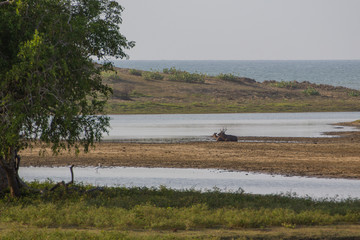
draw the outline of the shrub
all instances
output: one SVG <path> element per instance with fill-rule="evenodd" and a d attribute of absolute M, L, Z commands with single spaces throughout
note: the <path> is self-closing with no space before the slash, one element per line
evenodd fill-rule
<path fill-rule="evenodd" d="M 142 72 L 139 70 L 134 69 L 130 69 L 129 72 L 131 75 L 140 76 L 142 76 Z"/>
<path fill-rule="evenodd" d="M 180 70 L 176 70 L 176 68 L 175 67 L 171 67 L 169 70 L 169 68 L 165 68 L 163 69 L 163 73 L 168 74 L 174 74 L 178 72 L 182 72 Z"/>
<path fill-rule="evenodd" d="M 165 68 L 163 69 L 163 73 L 166 74 L 171 75 L 167 78 L 171 81 L 183 82 L 192 83 L 204 83 L 205 81 L 205 74 L 194 73 L 190 73 L 185 71 L 178 70 L 174 67 L 169 68 L 171 69 Z"/>
<path fill-rule="evenodd" d="M 272 86 L 280 88 L 294 89 L 298 88 L 298 82 L 296 81 L 280 81 L 282 82 L 278 82 L 272 83 Z"/>
<path fill-rule="evenodd" d="M 165 77 L 158 72 L 143 72 L 142 76 L 143 76 L 145 80 L 161 80 Z"/>
<path fill-rule="evenodd" d="M 176 71 L 176 73 L 170 75 L 169 78 L 170 81 L 174 81 L 192 83 L 204 83 L 205 81 L 205 75 L 203 74 L 185 72 L 180 71 Z"/>
<path fill-rule="evenodd" d="M 101 75 L 104 80 L 108 80 L 112 82 L 116 82 L 121 81 L 121 78 L 117 75 L 116 71 L 105 71 L 101 73 Z"/>
<path fill-rule="evenodd" d="M 309 87 L 303 91 L 304 94 L 308 96 L 313 96 L 320 95 L 320 94 L 316 89 L 312 87 Z"/>
<path fill-rule="evenodd" d="M 228 81 L 235 81 L 239 78 L 238 77 L 232 74 L 224 74 L 222 73 L 217 76 L 219 79 L 220 79 Z"/>
<path fill-rule="evenodd" d="M 360 92 L 358 91 L 352 91 L 347 93 L 349 94 L 348 95 L 352 97 L 356 97 L 360 96 Z"/>

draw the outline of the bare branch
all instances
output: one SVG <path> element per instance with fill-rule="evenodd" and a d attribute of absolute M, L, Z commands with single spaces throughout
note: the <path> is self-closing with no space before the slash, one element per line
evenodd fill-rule
<path fill-rule="evenodd" d="M 73 184 L 74 180 L 74 178 L 73 169 L 74 165 L 71 165 L 70 169 L 71 175 L 71 181 L 66 184 L 66 186 L 71 185 L 69 184 Z"/>
<path fill-rule="evenodd" d="M 0 6 L 5 5 L 9 5 L 13 3 L 15 1 L 2 1 L 4 2 L 0 2 Z"/>

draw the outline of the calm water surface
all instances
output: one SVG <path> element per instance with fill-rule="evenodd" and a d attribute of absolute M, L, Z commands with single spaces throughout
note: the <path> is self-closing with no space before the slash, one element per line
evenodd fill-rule
<path fill-rule="evenodd" d="M 222 128 L 227 128 L 229 133 L 239 136 L 273 136 L 296 137 L 327 137 L 322 132 L 333 131 L 342 131 L 355 130 L 354 128 L 329 125 L 335 123 L 352 121 L 360 119 L 360 114 L 356 112 L 346 112 L 342 113 L 273 113 L 241 114 L 174 114 L 152 115 L 111 115 L 111 126 L 110 135 L 104 138 L 108 140 L 129 141 L 140 140 L 150 142 L 162 141 L 167 142 L 170 138 L 185 141 L 210 141 L 210 135 Z M 360 180 L 306 178 L 302 177 L 288 177 L 276 175 L 261 174 L 242 172 L 233 172 L 210 169 L 184 169 L 162 168 L 126 168 L 122 167 L 102 168 L 86 167 L 82 168 L 75 168 L 75 181 L 99 186 L 154 187 L 164 186 L 175 189 L 184 189 L 211 190 L 216 187 L 223 191 L 236 191 L 242 188 L 246 193 L 263 194 L 295 193 L 301 197 L 309 196 L 313 198 L 331 198 L 344 199 L 349 197 L 354 198 L 360 198 Z M 70 173 L 68 168 L 29 167 L 20 169 L 20 176 L 27 181 L 37 180 L 42 181 L 49 179 L 57 182 L 70 180 Z"/>
<path fill-rule="evenodd" d="M 353 121 L 360 118 L 360 112 L 328 112 L 326 113 L 251 113 L 229 114 L 171 114 L 149 115 L 110 115 L 111 119 L 111 127 L 109 136 L 104 137 L 105 140 L 139 140 L 154 141 L 175 139 L 186 141 L 211 141 L 210 137 L 213 133 L 218 131 L 223 128 L 227 128 L 228 134 L 232 134 L 238 136 L 257 136 L 280 137 L 330 137 L 323 132 L 358 130 L 356 128 L 350 127 L 341 127 L 330 124 Z"/>
<path fill-rule="evenodd" d="M 270 194 L 293 193 L 300 197 L 310 197 L 315 199 L 324 198 L 335 198 L 339 200 L 349 198 L 360 198 L 360 181 L 356 180 L 308 178 L 304 177 L 289 177 L 277 175 L 261 174 L 242 172 L 234 172 L 212 169 L 187 169 L 165 168 L 141 168 L 123 167 L 101 168 L 85 167 L 83 168 L 74 168 L 75 181 L 98 186 L 155 187 L 165 186 L 169 188 L 176 189 L 213 190 L 215 187 L 224 192 L 237 191 L 241 188 L 247 193 L 260 194 Z M 28 167 L 26 168 L 20 168 L 20 175 L 27 181 L 34 181 L 32 180 L 44 181 L 50 179 L 57 182 L 70 180 L 70 173 L 69 168 L 61 167 L 57 168 L 41 167 Z"/>

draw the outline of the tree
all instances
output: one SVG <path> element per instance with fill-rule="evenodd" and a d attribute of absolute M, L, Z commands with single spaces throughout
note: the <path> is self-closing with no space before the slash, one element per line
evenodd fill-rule
<path fill-rule="evenodd" d="M 102 112 L 105 103 L 111 93 L 111 89 L 103 83 L 99 72 L 111 68 L 111 64 L 97 65 L 92 61 L 94 57 L 106 61 L 106 56 L 113 56 L 117 58 L 128 57 L 124 51 L 134 46 L 134 42 L 130 42 L 119 32 L 122 21 L 121 16 L 123 9 L 117 2 L 104 0 L 13 0 L 0 3 L 0 161 L 0 166 L 6 173 L 9 187 L 12 196 L 20 196 L 21 182 L 17 173 L 20 160 L 18 152 L 37 143 L 49 145 L 54 153 L 64 150 L 87 151 L 94 142 L 100 140 L 103 132 L 106 132 L 109 125 L 109 117 L 97 115 Z"/>

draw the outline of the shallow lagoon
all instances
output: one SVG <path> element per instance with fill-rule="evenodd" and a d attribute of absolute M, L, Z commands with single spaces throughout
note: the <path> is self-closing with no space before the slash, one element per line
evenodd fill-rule
<path fill-rule="evenodd" d="M 104 140 L 116 140 L 120 141 L 131 140 L 138 140 L 157 141 L 160 139 L 181 139 L 184 141 L 208 141 L 212 138 L 208 137 L 223 128 L 227 128 L 227 133 L 238 136 L 253 136 L 276 137 L 330 137 L 323 132 L 344 131 L 352 131 L 358 129 L 351 127 L 341 127 L 330 124 L 342 122 L 348 122 L 360 119 L 360 112 L 326 112 L 324 113 L 248 113 L 226 114 L 168 114 L 146 115 L 110 115 L 111 121 L 110 120 L 111 128 L 108 136 L 104 136 Z"/>
<path fill-rule="evenodd" d="M 276 175 L 209 169 L 187 169 L 165 168 L 149 168 L 115 167 L 99 168 L 89 167 L 82 167 L 78 168 L 74 168 L 75 181 L 98 186 L 115 186 L 138 187 L 156 187 L 165 186 L 174 189 L 193 189 L 205 191 L 217 189 L 221 191 L 233 192 L 242 189 L 247 193 L 260 194 L 267 194 L 296 193 L 296 196 L 303 197 L 310 197 L 315 199 L 324 198 L 330 198 L 339 200 L 349 198 L 360 198 L 360 181 L 356 180 L 340 179 L 309 178 L 307 177 L 291 177 Z M 32 180 L 44 181 L 49 179 L 56 182 L 61 181 L 69 181 L 71 177 L 69 168 L 63 167 L 52 168 L 50 167 L 25 167 L 20 169 L 20 176 L 27 181 L 34 181 Z"/>
<path fill-rule="evenodd" d="M 152 115 L 111 115 L 111 127 L 110 134 L 104 139 L 111 141 L 136 141 L 157 142 L 162 141 L 167 142 L 172 140 L 179 141 L 209 141 L 211 134 L 222 128 L 227 128 L 229 133 L 238 136 L 302 137 L 331 137 L 323 134 L 324 132 L 343 131 L 353 131 L 358 129 L 351 127 L 341 127 L 330 124 L 353 121 L 360 118 L 360 112 L 344 112 L 342 113 L 264 113 L 242 114 L 174 114 Z M 175 189 L 186 189 L 193 188 L 199 190 L 212 190 L 216 187 L 222 191 L 235 191 L 242 189 L 247 193 L 266 194 L 295 193 L 299 196 L 304 197 L 309 196 L 313 198 L 331 198 L 344 199 L 349 197 L 354 198 L 360 198 L 360 181 L 356 180 L 336 179 L 327 179 L 300 177 L 290 177 L 275 175 L 241 172 L 233 172 L 211 169 L 184 169 L 162 168 L 126 168 L 122 167 L 104 168 L 86 167 L 82 168 L 75 168 L 75 181 L 99 186 L 154 187 L 164 186 Z M 29 167 L 20 169 L 20 176 L 27 181 L 37 180 L 42 181 L 50 179 L 56 182 L 70 179 L 69 168 Z"/>

